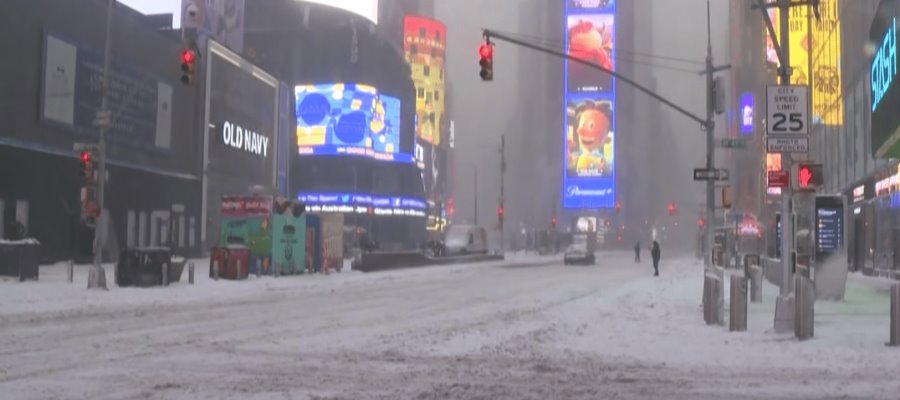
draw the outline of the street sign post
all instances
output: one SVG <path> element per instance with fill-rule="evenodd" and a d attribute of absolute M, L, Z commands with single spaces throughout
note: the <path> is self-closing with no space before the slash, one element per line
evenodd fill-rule
<path fill-rule="evenodd" d="M 719 147 L 729 149 L 744 149 L 747 145 L 746 140 L 742 139 L 721 138 L 720 140 Z"/>
<path fill-rule="evenodd" d="M 769 85 L 767 89 L 766 117 L 767 137 L 767 152 L 808 153 L 809 113 L 809 97 L 808 86 L 802 85 L 795 85 L 783 86 Z"/>
<path fill-rule="evenodd" d="M 705 181 L 728 180 L 730 175 L 729 170 L 725 169 L 713 169 L 697 168 L 693 170 L 694 181 Z"/>

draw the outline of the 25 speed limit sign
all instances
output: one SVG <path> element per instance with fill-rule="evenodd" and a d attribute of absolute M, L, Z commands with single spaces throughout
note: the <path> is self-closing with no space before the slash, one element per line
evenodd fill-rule
<path fill-rule="evenodd" d="M 767 86 L 766 120 L 767 134 L 774 136 L 780 136 L 807 135 L 809 119 L 809 101 L 808 86 L 796 85 L 789 86 Z"/>

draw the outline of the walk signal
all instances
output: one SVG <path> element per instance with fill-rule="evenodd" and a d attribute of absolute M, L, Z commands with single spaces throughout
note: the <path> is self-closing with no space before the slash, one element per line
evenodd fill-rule
<path fill-rule="evenodd" d="M 182 73 L 181 82 L 186 85 L 190 85 L 193 84 L 195 77 L 195 67 L 196 61 L 198 57 L 196 53 L 191 49 L 183 49 L 181 53 L 181 67 Z"/>
<path fill-rule="evenodd" d="M 813 190 L 824 184 L 823 169 L 822 164 L 799 164 L 797 172 L 798 189 L 809 190 Z"/>
<path fill-rule="evenodd" d="M 490 42 L 486 42 L 480 46 L 478 51 L 480 58 L 480 62 L 479 62 L 481 69 L 480 76 L 483 81 L 493 81 L 493 52 L 492 45 Z"/>

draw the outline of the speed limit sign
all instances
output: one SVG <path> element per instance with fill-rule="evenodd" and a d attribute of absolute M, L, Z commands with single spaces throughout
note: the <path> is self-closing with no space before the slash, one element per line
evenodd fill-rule
<path fill-rule="evenodd" d="M 767 133 L 770 137 L 808 135 L 809 113 L 809 101 L 808 86 L 800 85 L 793 85 L 789 86 L 767 86 L 766 119 Z"/>

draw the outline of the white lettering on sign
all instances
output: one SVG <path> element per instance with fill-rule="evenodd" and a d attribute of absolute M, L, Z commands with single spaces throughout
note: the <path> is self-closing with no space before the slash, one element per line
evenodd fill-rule
<path fill-rule="evenodd" d="M 265 157 L 268 155 L 268 150 L 269 138 L 263 135 L 227 121 L 223 123 L 222 134 L 223 142 L 230 147 L 237 149 L 241 149 L 247 152 Z"/>

